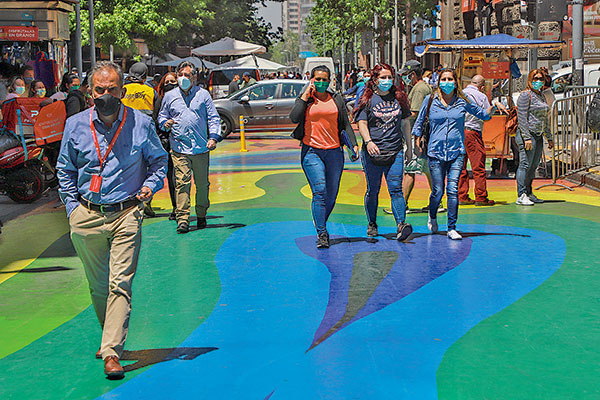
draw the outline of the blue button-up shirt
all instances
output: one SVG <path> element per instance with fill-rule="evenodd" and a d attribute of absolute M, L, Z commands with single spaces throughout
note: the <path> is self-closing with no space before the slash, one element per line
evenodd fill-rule
<path fill-rule="evenodd" d="M 172 150 L 178 153 L 192 155 L 208 152 L 207 139 L 222 140 L 220 118 L 208 91 L 198 86 L 193 86 L 186 95 L 181 89 L 177 88 L 169 91 L 164 96 L 158 118 L 159 126 L 163 129 L 167 120 L 172 119 L 176 122 L 170 130 L 170 143 Z"/>
<path fill-rule="evenodd" d="M 118 203 L 136 196 L 144 185 L 149 187 L 154 193 L 162 188 L 166 173 L 168 156 L 163 148 L 157 135 L 155 125 L 151 118 L 136 110 L 128 108 L 125 122 L 112 150 L 108 155 L 102 169 L 92 137 L 90 125 L 90 113 L 93 112 L 93 119 L 101 154 L 104 155 L 122 120 L 125 107 L 122 105 L 117 119 L 109 129 L 99 118 L 95 108 L 83 111 L 67 119 L 57 164 L 57 175 L 59 182 L 59 194 L 66 207 L 68 217 L 79 204 L 78 197 L 82 197 L 90 202 L 101 205 Z M 102 180 L 99 193 L 94 193 L 89 190 L 92 176 L 100 173 Z"/>
<path fill-rule="evenodd" d="M 465 154 L 464 137 L 464 130 L 465 116 L 467 112 L 484 121 L 491 118 L 487 111 L 472 103 L 468 102 L 461 98 L 455 96 L 447 108 L 441 101 L 437 94 L 432 102 L 429 114 L 430 128 L 430 136 L 427 155 L 444 161 L 451 161 L 457 158 L 460 154 Z M 418 137 L 422 136 L 422 128 L 430 96 L 430 95 L 424 99 L 418 116 L 413 127 L 412 134 Z"/>

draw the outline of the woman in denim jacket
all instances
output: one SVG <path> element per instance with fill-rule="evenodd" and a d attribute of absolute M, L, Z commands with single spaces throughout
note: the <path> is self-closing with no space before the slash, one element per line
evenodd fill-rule
<path fill-rule="evenodd" d="M 458 182 L 465 158 L 464 129 L 465 114 L 467 112 L 484 121 L 490 119 L 495 106 L 491 106 L 485 110 L 469 102 L 458 86 L 458 79 L 454 69 L 443 69 L 440 74 L 438 89 L 424 100 L 418 116 L 413 127 L 412 134 L 417 137 L 416 145 L 423 151 L 426 144 L 432 183 L 432 190 L 429 200 L 429 211 L 428 228 L 434 233 L 438 232 L 437 211 L 444 192 L 444 184 L 447 179 L 447 196 L 448 222 L 447 237 L 454 240 L 459 240 L 463 238 L 456 230 L 456 225 L 458 214 Z M 423 141 L 423 124 L 430 103 L 429 118 L 430 132 L 428 144 Z M 500 109 L 505 110 L 501 104 L 495 103 Z"/>

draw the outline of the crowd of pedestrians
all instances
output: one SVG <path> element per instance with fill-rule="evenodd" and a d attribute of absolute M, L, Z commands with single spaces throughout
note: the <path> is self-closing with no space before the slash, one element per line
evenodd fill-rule
<path fill-rule="evenodd" d="M 123 378 L 124 371 L 119 361 L 126 338 L 131 307 L 131 284 L 136 271 L 140 247 L 143 215 L 154 216 L 150 201 L 167 177 L 173 211 L 168 218 L 176 221 L 176 232 L 181 235 L 190 231 L 192 177 L 196 188 L 195 208 L 197 229 L 206 228 L 209 203 L 209 177 L 210 153 L 222 139 L 220 118 L 209 93 L 199 83 L 199 74 L 193 64 L 184 61 L 174 71 L 147 81 L 147 66 L 142 63 L 132 64 L 126 81 L 119 65 L 104 61 L 96 64 L 83 81 L 74 73 L 64 74 L 59 90 L 49 97 L 43 82 L 33 79 L 33 71 L 28 68 L 10 79 L 5 102 L 20 97 L 44 98 L 45 104 L 64 100 L 68 116 L 57 162 L 59 194 L 66 208 L 73 244 L 85 268 L 94 308 L 103 331 L 102 343 L 95 357 L 104 359 L 105 373 L 112 378 Z M 301 142 L 300 161 L 312 193 L 311 211 L 317 233 L 317 248 L 327 248 L 331 245 L 326 223 L 335 206 L 344 167 L 344 146 L 349 147 L 352 162 L 360 158 L 367 183 L 364 200 L 368 237 L 378 236 L 377 213 L 382 180 L 386 179 L 396 226 L 395 238 L 400 241 L 408 240 L 414 228 L 406 221 L 408 200 L 414 185 L 415 173 L 426 174 L 431 191 L 427 208 L 428 227 L 433 234 L 439 230 L 437 218 L 444 192 L 447 197 L 448 220 L 446 236 L 453 241 L 463 239 L 456 228 L 459 204 L 494 206 L 486 191 L 485 154 L 482 138 L 483 123 L 496 111 L 508 112 L 498 101 L 491 105 L 485 90 L 485 78 L 476 74 L 463 92 L 455 70 L 438 66 L 427 78 L 419 62 L 410 60 L 398 73 L 388 64 L 379 64 L 369 71 L 352 71 L 348 78 L 352 99 L 351 114 L 342 95 L 331 89 L 332 73 L 326 66 L 317 66 L 304 78 L 309 82 L 296 100 L 289 117 L 297 126 L 292 136 Z M 543 91 L 550 85 L 546 70 L 530 71 L 526 90 L 519 96 L 517 141 L 520 158 L 517 176 L 519 206 L 543 202 L 532 193 L 531 183 L 542 152 L 543 135 L 548 135 L 548 101 Z M 235 77 L 230 88 L 239 90 L 257 82 L 248 72 Z M 475 183 L 475 200 L 470 198 L 466 159 L 471 162 Z M 363 142 L 359 145 L 351 121 L 356 122 Z"/>

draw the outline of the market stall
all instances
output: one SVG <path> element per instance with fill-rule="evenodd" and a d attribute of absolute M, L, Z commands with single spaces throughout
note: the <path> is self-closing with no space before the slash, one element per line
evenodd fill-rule
<path fill-rule="evenodd" d="M 465 87 L 470 81 L 473 76 L 478 74 L 484 76 L 488 85 L 488 92 L 491 93 L 492 83 L 506 84 L 507 90 L 502 95 L 509 106 L 513 106 L 513 75 L 519 73 L 514 56 L 514 51 L 534 48 L 553 49 L 560 49 L 564 44 L 559 41 L 533 40 L 516 38 L 505 34 L 483 36 L 469 40 L 436 40 L 428 41 L 423 45 L 415 47 L 415 53 L 419 58 L 428 53 L 453 53 L 453 63 L 456 67 L 461 87 Z M 491 158 L 506 159 L 511 157 L 511 141 L 506 130 L 505 131 L 507 115 L 494 115 L 490 121 L 485 122 L 482 134 L 486 149 L 486 155 Z"/>

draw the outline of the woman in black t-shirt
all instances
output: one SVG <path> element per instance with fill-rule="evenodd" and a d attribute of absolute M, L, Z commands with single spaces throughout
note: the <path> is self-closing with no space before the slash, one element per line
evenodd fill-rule
<path fill-rule="evenodd" d="M 358 123 L 359 131 L 363 139 L 362 156 L 361 158 L 367 182 L 367 190 L 365 194 L 365 208 L 368 220 L 367 236 L 378 236 L 378 227 L 376 222 L 379 193 L 383 176 L 385 176 L 391 200 L 391 207 L 397 226 L 396 239 L 402 241 L 407 239 L 413 231 L 410 224 L 405 223 L 406 205 L 402 189 L 404 165 L 402 119 L 410 116 L 410 107 L 406 94 L 394 85 L 395 70 L 387 64 L 380 64 L 373 68 L 370 80 L 361 98 L 355 113 L 355 119 Z"/>

